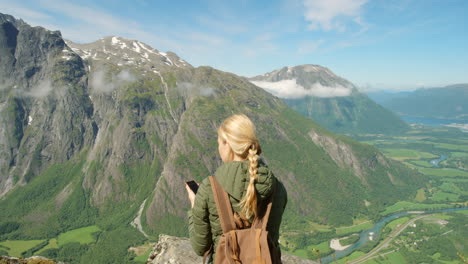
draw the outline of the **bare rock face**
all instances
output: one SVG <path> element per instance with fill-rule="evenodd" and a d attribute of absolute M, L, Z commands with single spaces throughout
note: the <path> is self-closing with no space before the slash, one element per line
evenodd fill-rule
<path fill-rule="evenodd" d="M 196 255 L 191 247 L 190 242 L 187 238 L 182 238 L 165 235 L 160 235 L 159 241 L 151 253 L 148 260 L 147 259 L 147 264 L 190 264 L 201 263 L 203 262 L 203 258 Z M 309 260 L 302 259 L 294 256 L 283 254 L 282 258 L 283 264 L 312 264 L 317 262 Z"/>
<path fill-rule="evenodd" d="M 342 142 L 338 142 L 335 138 L 329 136 L 321 135 L 314 131 L 310 131 L 309 135 L 316 145 L 322 147 L 333 160 L 337 165 L 343 168 L 347 167 L 351 168 L 356 176 L 361 180 L 363 184 L 368 185 L 363 170 L 362 166 L 357 157 L 353 152 L 352 147 Z"/>
<path fill-rule="evenodd" d="M 15 186 L 26 184 L 51 164 L 65 162 L 78 153 L 85 146 L 90 145 L 94 140 L 96 130 L 95 123 L 91 118 L 93 107 L 89 98 L 86 83 L 86 74 L 82 59 L 66 46 L 59 31 L 50 31 L 40 27 L 31 27 L 22 21 L 0 13 L 0 173 L 0 198 Z"/>
<path fill-rule="evenodd" d="M 193 250 L 188 239 L 164 235 L 160 235 L 158 243 L 150 254 L 148 259 L 147 264 L 166 263 L 182 263 L 202 263 L 202 257 L 197 256 Z"/>

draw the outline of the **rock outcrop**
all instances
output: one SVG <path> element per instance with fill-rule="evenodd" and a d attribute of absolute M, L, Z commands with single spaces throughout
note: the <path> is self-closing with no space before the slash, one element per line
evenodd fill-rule
<path fill-rule="evenodd" d="M 39 256 L 34 256 L 27 258 L 19 258 L 3 256 L 0 256 L 0 263 L 3 264 L 67 264 L 69 263 L 62 262 L 58 262 Z"/>
<path fill-rule="evenodd" d="M 150 254 L 148 260 L 145 264 L 202 264 L 202 257 L 197 256 L 194 252 L 187 238 L 182 238 L 165 235 L 159 235 L 159 241 Z M 319 263 L 311 260 L 302 259 L 298 257 L 289 255 L 283 253 L 282 260 L 284 264 L 312 264 Z"/>

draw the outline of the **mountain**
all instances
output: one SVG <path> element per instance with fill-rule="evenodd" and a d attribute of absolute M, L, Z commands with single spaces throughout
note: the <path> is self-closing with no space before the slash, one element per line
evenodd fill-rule
<path fill-rule="evenodd" d="M 253 83 L 271 92 L 281 98 L 289 106 L 303 115 L 312 119 L 321 125 L 336 133 L 346 134 L 367 133 L 399 133 L 408 129 L 408 125 L 396 115 L 371 100 L 364 94 L 358 91 L 352 83 L 336 75 L 328 69 L 318 65 L 300 65 L 293 67 L 284 67 L 268 73 L 250 78 Z"/>
<path fill-rule="evenodd" d="M 283 230 L 296 230 L 314 222 L 335 226 L 352 224 L 354 218 L 373 218 L 387 206 L 399 200 L 412 197 L 424 182 L 422 175 L 382 155 L 376 148 L 330 132 L 311 120 L 297 113 L 276 97 L 251 83 L 245 78 L 204 66 L 195 68 L 173 53 L 159 51 L 140 41 L 111 36 L 89 44 L 79 44 L 63 40 L 59 32 L 31 26 L 8 15 L 0 14 L 0 173 L 0 240 L 52 239 L 64 231 L 97 224 L 96 243 L 87 245 L 76 244 L 64 249 L 75 254 L 75 261 L 83 263 L 129 263 L 133 261 L 128 249 L 160 234 L 187 235 L 186 214 L 189 204 L 184 186 L 186 180 L 193 179 L 198 182 L 215 171 L 222 162 L 218 155 L 216 130 L 222 120 L 234 113 L 245 113 L 255 122 L 264 153 L 263 157 L 288 190 L 289 198 L 283 226 Z"/>
<path fill-rule="evenodd" d="M 411 91 L 395 91 L 375 90 L 370 90 L 372 91 L 367 91 L 366 94 L 369 98 L 373 100 L 379 104 L 381 104 L 386 101 L 400 98 L 404 97 L 412 93 Z"/>
<path fill-rule="evenodd" d="M 420 89 L 410 92 L 395 93 L 390 96 L 384 96 L 383 92 L 375 92 L 369 95 L 370 97 L 374 97 L 376 101 L 385 107 L 395 112 L 406 115 L 432 118 L 451 119 L 468 120 L 468 84 L 457 84 L 444 87 L 436 88 L 428 88 Z"/>

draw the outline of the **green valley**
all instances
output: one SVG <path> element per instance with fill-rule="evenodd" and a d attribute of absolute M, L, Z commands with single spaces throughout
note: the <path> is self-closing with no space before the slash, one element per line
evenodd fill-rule
<path fill-rule="evenodd" d="M 410 167 L 428 176 L 428 182 L 424 188 L 419 189 L 413 200 L 403 200 L 389 206 L 381 212 L 382 216 L 404 211 L 417 211 L 434 210 L 453 207 L 468 206 L 468 171 L 465 160 L 468 150 L 468 134 L 452 128 L 435 128 L 419 126 L 401 136 L 370 135 L 354 137 L 379 148 L 388 156 L 397 160 L 402 160 Z M 382 237 L 377 245 L 382 245 L 386 236 L 397 230 L 412 219 L 419 218 L 399 235 L 395 237 L 387 247 L 374 254 L 360 251 L 356 251 L 336 263 L 366 263 L 370 264 L 379 263 L 418 263 L 422 261 L 426 263 L 461 263 L 466 260 L 468 245 L 466 239 L 466 234 L 467 210 L 455 212 L 405 217 L 398 218 L 387 224 L 383 230 Z"/>
<path fill-rule="evenodd" d="M 399 212 L 437 210 L 442 209 L 468 206 L 468 171 L 465 159 L 468 152 L 468 134 L 452 128 L 435 128 L 419 126 L 406 133 L 398 136 L 378 135 L 360 135 L 353 138 L 377 147 L 387 156 L 393 159 L 401 161 L 414 170 L 424 174 L 428 178 L 425 186 L 419 189 L 411 199 L 402 199 L 393 204 L 389 204 L 374 217 L 354 221 L 353 225 L 345 226 L 322 226 L 312 222 L 303 222 L 301 228 L 311 231 L 302 233 L 285 232 L 281 244 L 286 252 L 307 258 L 316 259 L 329 255 L 334 259 L 333 263 L 412 263 L 419 258 L 424 259 L 429 263 L 460 263 L 461 257 L 468 255 L 463 226 L 467 224 L 466 211 L 461 211 L 417 216 L 411 215 L 398 218 L 386 224 L 377 240 L 370 242 L 355 251 L 351 255 L 337 259 L 330 246 L 330 241 L 338 238 L 341 248 L 345 248 L 349 241 L 356 242 L 357 236 L 361 231 L 370 229 L 379 219 Z M 415 218 L 421 219 L 415 222 L 415 227 L 409 226 L 388 245 L 374 254 L 373 251 L 379 247 L 391 233 L 395 232 Z M 438 246 L 447 250 L 437 250 Z M 441 238 L 436 238 L 441 234 L 445 235 Z M 414 246 L 419 243 L 419 247 Z"/>

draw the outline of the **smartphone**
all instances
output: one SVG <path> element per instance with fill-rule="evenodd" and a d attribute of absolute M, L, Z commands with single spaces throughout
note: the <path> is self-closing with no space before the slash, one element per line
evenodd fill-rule
<path fill-rule="evenodd" d="M 191 180 L 192 181 L 186 181 L 186 183 L 195 194 L 197 193 L 199 186 L 195 181 Z"/>

